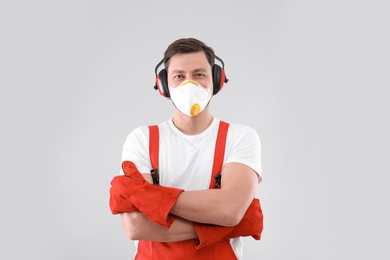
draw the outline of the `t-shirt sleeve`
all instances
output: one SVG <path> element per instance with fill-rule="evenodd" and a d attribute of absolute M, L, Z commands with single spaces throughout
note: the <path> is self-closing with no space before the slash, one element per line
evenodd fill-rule
<path fill-rule="evenodd" d="M 254 170 L 258 174 L 259 178 L 259 184 L 262 180 L 261 159 L 261 145 L 259 137 L 256 131 L 252 128 L 248 126 L 236 126 L 229 129 L 227 144 L 228 145 L 225 156 L 225 164 L 231 162 L 235 162 L 244 164 L 248 166 Z"/>
<path fill-rule="evenodd" d="M 149 156 L 149 132 L 147 126 L 142 126 L 137 128 L 130 133 L 127 137 L 123 147 L 121 159 L 121 163 L 124 161 L 132 161 L 136 166 L 138 170 L 142 173 L 150 173 L 151 167 Z M 121 168 L 119 173 L 124 174 Z"/>

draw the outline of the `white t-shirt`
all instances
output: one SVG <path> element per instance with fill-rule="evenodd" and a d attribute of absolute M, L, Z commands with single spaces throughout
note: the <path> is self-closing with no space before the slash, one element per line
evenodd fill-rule
<path fill-rule="evenodd" d="M 159 169 L 160 185 L 181 188 L 185 190 L 204 190 L 209 188 L 213 164 L 216 139 L 220 120 L 214 118 L 212 124 L 202 133 L 195 135 L 187 135 L 183 133 L 174 126 L 172 119 L 158 125 L 160 134 L 159 153 Z M 235 162 L 244 164 L 252 168 L 259 175 L 259 184 L 261 181 L 261 151 L 260 140 L 255 130 L 251 127 L 240 124 L 230 123 L 227 136 L 224 161 L 224 165 L 231 162 Z M 142 173 L 150 173 L 152 168 L 149 156 L 149 131 L 148 126 L 142 126 L 137 128 L 129 134 L 123 147 L 122 157 L 122 161 L 128 160 L 134 162 L 138 170 Z M 239 260 L 242 256 L 242 243 L 240 238 L 231 239 L 232 246 Z"/>

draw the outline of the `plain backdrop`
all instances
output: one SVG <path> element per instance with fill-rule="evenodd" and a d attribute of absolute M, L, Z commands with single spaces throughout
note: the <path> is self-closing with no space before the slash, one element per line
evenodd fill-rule
<path fill-rule="evenodd" d="M 277 260 L 292 259 L 302 260 L 353 259 L 389 259 L 388 243 L 389 223 L 389 140 L 390 124 L 389 87 L 390 51 L 388 1 L 247 1 L 177 1 L 113 1 L 91 0 L 43 1 L 1 1 L 0 6 L 0 44 L 1 184 L 0 259 L 64 260 L 69 259 L 133 259 L 134 245 L 123 233 L 119 216 L 111 215 L 108 204 L 110 181 L 119 171 L 122 146 L 127 136 L 135 127 L 162 122 L 172 117 L 172 104 L 153 89 L 155 78 L 154 69 L 169 44 L 178 38 L 195 37 L 210 45 L 224 61 L 229 83 L 211 102 L 212 111 L 218 119 L 251 125 L 258 132 L 262 145 L 263 182 L 258 186 L 257 196 L 261 199 L 265 219 L 263 236 L 260 241 L 244 238 L 244 255 L 246 260 L 257 259 Z"/>

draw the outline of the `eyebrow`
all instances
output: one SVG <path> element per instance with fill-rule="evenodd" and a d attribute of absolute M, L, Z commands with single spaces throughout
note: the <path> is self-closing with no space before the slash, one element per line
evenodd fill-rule
<path fill-rule="evenodd" d="M 199 69 L 194 70 L 194 72 L 207 72 L 207 70 L 203 68 L 199 68 Z"/>
<path fill-rule="evenodd" d="M 197 68 L 199 69 L 195 69 L 194 72 L 207 72 L 207 70 L 203 68 Z M 171 73 L 175 74 L 180 73 L 178 74 L 183 73 L 185 72 L 182 70 L 175 70 L 171 72 Z"/>

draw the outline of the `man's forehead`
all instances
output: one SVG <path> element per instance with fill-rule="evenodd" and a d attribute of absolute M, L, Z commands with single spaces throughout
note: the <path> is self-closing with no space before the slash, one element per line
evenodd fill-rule
<path fill-rule="evenodd" d="M 174 72 L 172 71 L 176 71 L 181 72 L 190 70 L 193 71 L 207 71 L 211 69 L 211 67 L 204 53 L 192 53 L 190 54 L 175 54 L 171 59 L 169 63 L 169 71 Z"/>

